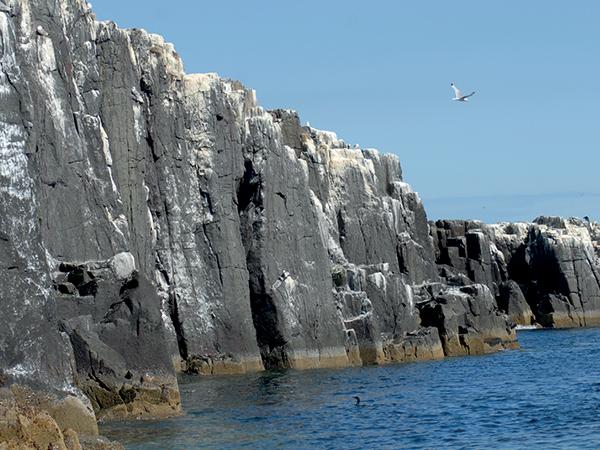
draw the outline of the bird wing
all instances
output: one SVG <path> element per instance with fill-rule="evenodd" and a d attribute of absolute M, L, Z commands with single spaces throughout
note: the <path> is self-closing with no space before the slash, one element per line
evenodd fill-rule
<path fill-rule="evenodd" d="M 453 84 L 451 86 L 454 91 L 455 95 L 455 98 L 461 98 L 462 96 L 462 95 L 459 89 Z"/>
<path fill-rule="evenodd" d="M 474 95 L 475 93 L 475 91 L 473 91 L 473 92 L 469 94 L 464 96 L 463 98 L 465 99 Z"/>

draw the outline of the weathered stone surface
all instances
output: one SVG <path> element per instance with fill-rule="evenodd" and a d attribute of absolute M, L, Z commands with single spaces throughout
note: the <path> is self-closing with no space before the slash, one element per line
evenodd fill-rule
<path fill-rule="evenodd" d="M 431 298 L 418 304 L 423 325 L 437 328 L 441 339 L 445 355 L 450 356 L 483 354 L 506 348 L 518 348 L 514 325 L 505 315 L 498 311 L 492 294 L 487 286 L 478 284 L 468 286 L 462 287 L 443 287 L 431 291 Z"/>
<path fill-rule="evenodd" d="M 540 321 L 592 323 L 594 288 L 588 279 L 580 247 L 566 242 L 551 251 L 549 225 L 536 224 L 539 234 L 527 231 L 511 241 L 504 232 L 478 224 L 446 222 L 430 226 L 418 195 L 403 180 L 398 158 L 369 149 L 351 148 L 333 133 L 301 126 L 297 113 L 285 110 L 266 111 L 259 106 L 254 91 L 213 74 L 188 75 L 172 45 L 142 30 L 121 30 L 112 22 L 98 22 L 83 0 L 38 1 L 14 0 L 5 3 L 11 14 L 0 12 L 0 200 L 0 366 L 8 385 L 16 381 L 34 383 L 63 393 L 86 394 L 97 415 L 106 418 L 173 415 L 181 410 L 174 368 L 200 374 L 238 373 L 274 368 L 333 367 L 438 358 L 445 354 L 476 353 L 509 345 L 508 320 L 490 306 L 490 294 L 468 284 L 484 282 L 495 295 L 511 273 L 526 270 L 517 281 Z M 84 437 L 66 432 L 93 426 L 89 416 L 83 422 L 55 411 L 65 442 L 85 444 Z M 556 286 L 528 275 L 554 263 L 567 275 L 564 257 L 578 266 Z M 508 295 L 507 311 L 517 301 Z M 428 305 L 417 308 L 417 299 Z"/>
<path fill-rule="evenodd" d="M 376 364 L 384 362 L 383 350 L 379 328 L 372 305 L 365 292 L 359 291 L 338 291 L 336 295 L 339 313 L 343 320 L 347 336 L 347 348 L 348 358 L 355 363 L 359 360 L 361 364 Z M 358 354 L 353 353 L 357 350 Z"/>
<path fill-rule="evenodd" d="M 3 389 L 0 393 L 0 447 L 8 449 L 42 449 L 51 448 L 66 449 L 63 433 L 57 424 L 47 412 L 36 408 L 18 404 L 9 390 Z"/>
<path fill-rule="evenodd" d="M 250 300 L 259 347 L 266 367 L 327 367 L 344 366 L 349 364 L 345 348 L 345 336 L 333 301 L 329 258 L 326 245 L 319 232 L 319 216 L 315 200 L 309 188 L 306 166 L 291 147 L 285 145 L 281 128 L 272 116 L 255 107 L 246 121 L 247 133 L 244 137 L 244 176 L 238 191 L 238 208 L 240 213 L 242 240 L 246 249 L 246 263 L 249 273 Z"/>
<path fill-rule="evenodd" d="M 445 354 L 439 334 L 438 329 L 434 327 L 424 327 L 416 331 L 408 333 L 404 337 L 386 341 L 383 346 L 384 357 L 386 362 L 405 362 L 431 360 L 444 358 Z"/>
<path fill-rule="evenodd" d="M 519 246 L 513 251 L 508 264 L 510 276 L 519 283 L 537 320 L 542 326 L 561 327 L 597 326 L 599 323 L 600 297 L 600 260 L 598 256 L 598 224 L 576 219 L 568 219 L 540 217 L 530 224 Z"/>
<path fill-rule="evenodd" d="M 44 449 L 53 448 L 71 450 L 101 448 L 118 450 L 124 447 L 99 436 L 94 413 L 82 400 L 72 396 L 61 399 L 54 394 L 36 391 L 24 386 L 13 384 L 10 389 L 6 388 L 0 388 L 0 449 Z"/>
<path fill-rule="evenodd" d="M 240 234 L 236 186 L 244 170 L 241 137 L 244 126 L 243 115 L 248 93 L 239 86 L 212 75 L 184 75 L 180 61 L 173 48 L 159 37 L 139 30 L 124 31 L 110 24 L 100 30 L 101 39 L 99 69 L 103 84 L 100 114 L 106 129 L 107 142 L 113 161 L 116 184 L 126 203 L 126 225 L 138 231 L 131 244 L 139 269 L 155 282 L 163 301 L 167 327 L 172 337 L 173 359 L 233 354 L 236 361 L 247 370 L 258 370 L 262 368 L 248 301 L 248 276 Z M 123 98 L 127 99 L 128 107 L 123 107 Z"/>
<path fill-rule="evenodd" d="M 176 377 L 164 344 L 164 330 L 161 313 L 161 301 L 151 283 L 142 275 L 134 271 L 125 279 L 120 279 L 126 271 L 114 270 L 113 259 L 104 262 L 90 262 L 83 265 L 70 264 L 61 266 L 73 269 L 66 276 L 73 281 L 85 286 L 93 280 L 95 287 L 87 302 L 79 302 L 77 297 L 57 297 L 59 311 L 62 318 L 61 328 L 69 337 L 74 353 L 75 383 L 90 399 L 97 415 L 102 418 L 141 417 L 166 417 L 178 414 L 181 410 Z"/>
<path fill-rule="evenodd" d="M 382 155 L 371 149 L 351 149 L 333 133 L 307 128 L 300 128 L 296 113 L 277 110 L 273 116 L 283 124 L 285 143 L 293 148 L 298 158 L 306 163 L 310 192 L 318 214 L 318 229 L 331 261 L 330 268 L 338 311 L 346 330 L 346 349 L 349 358 L 354 365 L 359 357 L 364 365 L 389 361 L 384 354 L 384 343 L 402 340 L 406 334 L 419 330 L 419 314 L 412 301 L 412 284 L 437 278 L 425 213 L 419 198 L 402 179 L 400 165 L 396 156 Z"/>
<path fill-rule="evenodd" d="M 109 260 L 108 264 L 115 276 L 119 279 L 125 279 L 131 276 L 136 269 L 135 264 L 135 260 L 132 254 L 128 252 L 123 252 L 116 255 Z"/>
<path fill-rule="evenodd" d="M 510 281 L 502 282 L 499 286 L 499 294 L 497 301 L 499 309 L 505 312 L 510 318 L 514 322 L 518 325 L 528 326 L 532 325 L 535 319 L 530 307 L 525 298 L 519 285 L 514 280 L 508 280 Z"/>
<path fill-rule="evenodd" d="M 439 221 L 431 226 L 436 249 L 436 260 L 441 273 L 448 281 L 458 273 L 464 273 L 472 281 L 486 284 L 495 295 L 500 308 L 509 313 L 515 322 L 522 325 L 530 325 L 532 321 L 548 327 L 571 327 L 594 326 L 600 324 L 600 260 L 598 256 L 599 228 L 598 224 L 573 218 L 541 217 L 530 223 L 505 223 L 490 225 L 469 221 Z"/>
<path fill-rule="evenodd" d="M 553 218 L 538 218 L 530 228 L 526 243 L 526 261 L 528 266 L 529 278 L 526 283 L 526 295 L 532 305 L 538 321 L 545 326 L 563 327 L 600 325 L 600 260 L 595 252 L 588 227 L 582 221 Z"/>
<path fill-rule="evenodd" d="M 457 221 L 440 220 L 430 224 L 434 243 L 436 262 L 438 266 L 446 270 L 442 275 L 447 277 L 461 273 L 465 275 L 473 282 L 487 285 L 494 294 L 498 296 L 498 284 L 508 279 L 506 264 L 503 255 L 498 249 L 494 241 L 490 238 L 487 225 L 476 221 Z"/>

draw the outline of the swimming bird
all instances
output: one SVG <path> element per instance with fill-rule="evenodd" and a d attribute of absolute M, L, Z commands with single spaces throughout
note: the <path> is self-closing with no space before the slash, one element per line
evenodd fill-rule
<path fill-rule="evenodd" d="M 353 396 L 353 397 L 356 401 L 356 405 L 359 405 L 360 403 L 360 397 L 357 396 Z"/>
<path fill-rule="evenodd" d="M 463 95 L 453 82 L 451 84 L 452 89 L 454 90 L 455 96 L 452 100 L 464 102 L 464 101 L 468 101 L 468 98 L 475 94 L 475 91 L 467 95 Z"/>

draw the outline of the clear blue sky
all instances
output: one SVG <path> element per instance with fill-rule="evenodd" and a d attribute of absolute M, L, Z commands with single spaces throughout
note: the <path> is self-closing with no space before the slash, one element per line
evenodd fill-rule
<path fill-rule="evenodd" d="M 332 0 L 285 1 L 95 0 L 93 5 L 99 19 L 113 19 L 120 27 L 138 27 L 160 34 L 175 44 L 188 72 L 216 72 L 256 89 L 261 105 L 296 109 L 314 127 L 336 131 L 345 141 L 399 154 L 406 179 L 422 196 L 430 217 L 461 217 L 487 220 L 529 220 L 541 213 L 600 217 L 600 116 L 600 1 L 424 1 L 420 2 Z M 452 102 L 451 80 L 464 91 L 477 90 L 470 104 Z"/>

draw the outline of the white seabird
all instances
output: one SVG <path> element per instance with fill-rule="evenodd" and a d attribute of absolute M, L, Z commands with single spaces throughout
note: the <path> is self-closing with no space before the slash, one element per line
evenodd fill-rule
<path fill-rule="evenodd" d="M 468 101 L 468 98 L 475 94 L 475 91 L 467 95 L 463 95 L 453 82 L 451 84 L 452 89 L 454 90 L 455 96 L 452 100 L 464 102 L 464 101 Z"/>

